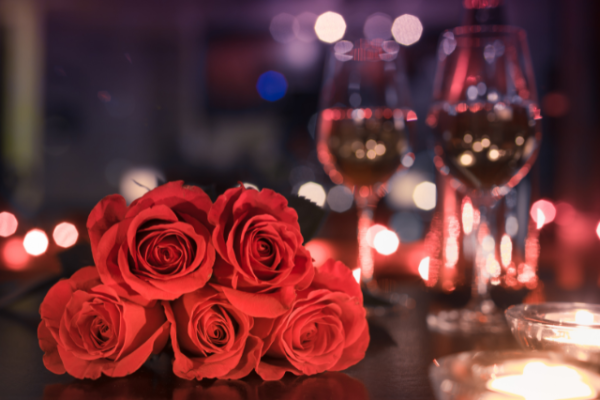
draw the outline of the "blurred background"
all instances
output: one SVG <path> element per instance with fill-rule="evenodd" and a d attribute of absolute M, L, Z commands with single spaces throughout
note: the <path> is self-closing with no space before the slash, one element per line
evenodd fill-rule
<path fill-rule="evenodd" d="M 330 181 L 317 158 L 315 136 L 324 61 L 340 28 L 333 22 L 315 30 L 316 17 L 331 10 L 343 17 L 345 25 L 337 39 L 392 38 L 393 21 L 406 13 L 417 18 L 393 34 L 401 45 L 418 124 L 413 160 L 390 181 L 389 192 L 376 209 L 372 243 L 376 250 L 375 275 L 421 281 L 446 294 L 469 284 L 468 251 L 458 244 L 462 234 L 451 222 L 463 218 L 465 200 L 436 174 L 425 119 L 430 102 L 440 34 L 467 19 L 469 6 L 479 2 L 456 0 L 191 1 L 137 0 L 1 0 L 0 41 L 0 293 L 6 294 L 25 283 L 60 273 L 61 265 L 82 263 L 87 258 L 85 222 L 92 207 L 106 194 L 121 193 L 130 201 L 164 181 L 183 180 L 220 192 L 241 182 L 309 198 L 327 211 L 317 236 L 307 244 L 318 263 L 331 255 L 353 267 L 356 259 L 356 212 L 351 191 Z M 534 170 L 497 209 L 509 239 L 521 236 L 524 263 L 503 259 L 496 286 L 534 292 L 543 282 L 570 291 L 599 286 L 600 222 L 599 92 L 600 4 L 592 0 L 504 0 L 505 21 L 527 30 L 543 119 L 543 142 Z M 82 248 L 76 257 L 64 249 Z"/>

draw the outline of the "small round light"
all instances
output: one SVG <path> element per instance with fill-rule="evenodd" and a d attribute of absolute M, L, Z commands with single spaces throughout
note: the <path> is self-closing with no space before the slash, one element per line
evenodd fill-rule
<path fill-rule="evenodd" d="M 317 19 L 314 26 L 317 37 L 322 41 L 328 43 L 333 43 L 343 38 L 346 30 L 346 24 L 343 17 L 341 15 L 334 12 L 329 11 L 320 15 Z"/>
<path fill-rule="evenodd" d="M 25 268 L 29 259 L 29 256 L 26 252 L 23 246 L 23 239 L 18 237 L 13 237 L 15 238 L 8 239 L 4 245 L 2 253 L 4 261 L 6 268 L 17 271 Z"/>
<path fill-rule="evenodd" d="M 23 241 L 23 246 L 28 254 L 35 256 L 43 255 L 46 251 L 49 243 L 47 235 L 42 231 L 38 229 L 33 229 L 27 233 Z"/>
<path fill-rule="evenodd" d="M 400 241 L 396 233 L 387 229 L 382 230 L 375 235 L 373 242 L 375 250 L 379 253 L 383 255 L 390 255 L 394 253 L 399 248 Z"/>
<path fill-rule="evenodd" d="M 413 200 L 416 206 L 420 209 L 428 211 L 434 209 L 436 205 L 436 185 L 431 182 L 425 181 L 418 184 L 415 188 L 413 192 Z"/>
<path fill-rule="evenodd" d="M 423 30 L 422 23 L 418 17 L 409 14 L 405 14 L 395 19 L 391 29 L 395 40 L 402 45 L 408 46 L 417 42 L 421 37 Z"/>
<path fill-rule="evenodd" d="M 256 87 L 261 98 L 271 102 L 279 100 L 285 96 L 288 86 L 288 84 L 285 78 L 281 73 L 274 71 L 268 71 L 259 76 Z"/>
<path fill-rule="evenodd" d="M 18 226 L 18 222 L 15 216 L 8 212 L 2 212 L 0 215 L 0 236 L 4 237 L 8 237 L 12 235 L 16 232 Z"/>
<path fill-rule="evenodd" d="M 77 241 L 79 235 L 76 227 L 72 224 L 66 222 L 62 222 L 56 226 L 53 232 L 53 238 L 56 244 L 61 247 L 66 248 L 73 246 Z"/>
<path fill-rule="evenodd" d="M 298 196 L 303 197 L 312 202 L 316 204 L 320 207 L 323 207 L 326 201 L 327 195 L 322 185 L 314 182 L 308 182 L 301 185 L 298 191 Z"/>

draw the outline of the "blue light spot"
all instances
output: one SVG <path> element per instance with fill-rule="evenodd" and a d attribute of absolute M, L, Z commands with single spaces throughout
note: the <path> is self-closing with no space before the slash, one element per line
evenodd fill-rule
<path fill-rule="evenodd" d="M 267 71 L 260 76 L 257 83 L 256 87 L 259 94 L 262 98 L 268 101 L 276 101 L 282 98 L 285 94 L 287 90 L 288 85 L 286 80 L 284 76 L 280 73 L 275 71 Z"/>

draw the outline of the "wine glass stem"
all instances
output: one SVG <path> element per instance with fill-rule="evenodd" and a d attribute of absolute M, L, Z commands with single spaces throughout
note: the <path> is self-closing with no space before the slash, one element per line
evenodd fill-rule
<path fill-rule="evenodd" d="M 495 226 L 493 222 L 490 218 L 489 207 L 483 206 L 479 208 L 480 214 L 480 222 L 476 233 L 477 249 L 473 263 L 473 275 L 472 296 L 469 304 L 469 308 L 488 314 L 496 310 L 490 294 L 489 277 L 488 267 L 493 269 L 494 265 L 488 265 L 495 262 L 495 245 L 490 244 L 495 243 L 489 239 L 494 238 Z M 486 247 L 491 245 L 491 249 Z"/>
<path fill-rule="evenodd" d="M 368 238 L 368 230 L 372 225 L 375 205 L 362 199 L 357 199 L 358 217 L 358 254 L 357 265 L 361 271 L 361 279 L 363 283 L 367 283 L 372 280 L 374 268 L 373 253 Z"/>

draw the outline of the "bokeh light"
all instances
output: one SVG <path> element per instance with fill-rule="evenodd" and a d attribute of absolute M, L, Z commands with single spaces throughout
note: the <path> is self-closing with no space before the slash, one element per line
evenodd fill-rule
<path fill-rule="evenodd" d="M 418 269 L 419 274 L 424 281 L 428 281 L 429 279 L 429 270 L 430 258 L 429 256 L 422 259 L 419 264 Z"/>
<path fill-rule="evenodd" d="M 328 260 L 328 259 L 333 258 L 333 251 L 331 245 L 327 242 L 323 240 L 319 239 L 313 239 L 305 244 L 305 248 L 309 251 L 316 267 L 320 266 Z"/>
<path fill-rule="evenodd" d="M 273 102 L 283 98 L 286 93 L 288 86 L 286 79 L 281 73 L 274 71 L 268 71 L 259 76 L 256 86 L 256 88 L 261 98 L 265 100 Z"/>
<path fill-rule="evenodd" d="M 150 168 L 133 168 L 128 170 L 121 176 L 120 183 L 120 193 L 126 200 L 129 203 L 145 194 L 149 191 L 157 187 L 162 176 L 157 170 Z"/>
<path fill-rule="evenodd" d="M 27 254 L 23 245 L 23 239 L 20 237 L 15 237 L 6 241 L 3 248 L 2 254 L 5 266 L 9 269 L 14 270 L 20 270 L 24 269 L 27 265 L 29 259 L 29 255 Z"/>
<path fill-rule="evenodd" d="M 79 235 L 76 227 L 72 223 L 63 222 L 56 226 L 53 232 L 53 238 L 56 244 L 61 247 L 66 248 L 73 246 L 77 241 Z"/>
<path fill-rule="evenodd" d="M 298 191 L 298 196 L 303 197 L 321 207 L 325 205 L 327 195 L 323 186 L 317 183 L 313 182 L 308 182 L 301 185 Z"/>
<path fill-rule="evenodd" d="M 599 239 L 600 239 L 600 222 L 599 222 L 596 229 L 596 233 Z"/>
<path fill-rule="evenodd" d="M 505 267 L 508 267 L 512 260 L 512 241 L 509 235 L 505 234 L 502 237 L 500 244 L 500 253 L 502 265 Z"/>
<path fill-rule="evenodd" d="M 327 197 L 327 203 L 330 209 L 336 212 L 342 213 L 350 209 L 353 203 L 354 198 L 351 190 L 343 185 L 337 185 L 329 190 Z"/>
<path fill-rule="evenodd" d="M 271 34 L 274 40 L 280 43 L 288 43 L 292 41 L 297 37 L 297 33 L 300 29 L 299 22 L 293 15 L 285 13 L 280 13 L 274 17 L 271 21 L 269 28 Z"/>
<path fill-rule="evenodd" d="M 462 220 L 463 230 L 465 235 L 469 235 L 473 231 L 474 221 L 474 211 L 472 203 L 469 197 L 465 197 L 463 201 L 462 214 Z"/>
<path fill-rule="evenodd" d="M 322 14 L 318 17 L 315 23 L 314 28 L 316 34 L 319 39 L 320 40 L 327 43 L 333 43 L 343 38 L 346 30 L 346 24 L 344 18 L 339 14 L 330 11 Z"/>
<path fill-rule="evenodd" d="M 361 278 L 361 269 L 359 268 L 355 268 L 357 269 L 352 270 L 352 274 L 357 283 L 360 284 Z"/>
<path fill-rule="evenodd" d="M 409 14 L 405 14 L 395 19 L 391 29 L 392 34 L 395 40 L 402 45 L 409 46 L 415 43 L 420 39 L 423 32 L 423 27 L 419 18 Z"/>
<path fill-rule="evenodd" d="M 417 185 L 426 180 L 427 176 L 414 170 L 403 170 L 393 175 L 388 182 L 388 189 L 389 191 L 384 201 L 388 202 L 391 207 L 397 209 L 407 207 L 411 208 L 415 206 L 413 199 L 413 193 Z"/>
<path fill-rule="evenodd" d="M 12 214 L 8 212 L 2 212 L 0 215 L 0 236 L 4 237 L 8 237 L 12 235 L 16 232 L 18 225 L 18 221 L 16 217 Z"/>
<path fill-rule="evenodd" d="M 368 17 L 365 22 L 363 28 L 363 32 L 366 39 L 370 40 L 377 39 L 381 39 L 386 40 L 390 39 L 392 35 L 391 33 L 392 21 L 391 17 L 385 14 L 381 13 L 375 13 Z"/>
<path fill-rule="evenodd" d="M 33 256 L 37 256 L 41 255 L 45 253 L 48 247 L 49 241 L 47 236 L 42 230 L 38 229 L 33 229 L 26 234 L 24 239 L 22 243 L 24 248 L 27 253 Z"/>
<path fill-rule="evenodd" d="M 515 215 L 511 215 L 507 217 L 505 224 L 505 231 L 509 236 L 514 237 L 515 237 L 518 232 L 519 226 L 518 220 Z"/>
<path fill-rule="evenodd" d="M 535 202 L 532 206 L 530 212 L 531 217 L 538 226 L 539 230 L 543 225 L 551 223 L 555 219 L 556 215 L 556 208 L 553 203 L 547 200 L 542 199 Z M 540 216 L 545 220 L 543 222 L 539 222 Z"/>
<path fill-rule="evenodd" d="M 425 181 L 418 184 L 414 189 L 412 197 L 415 204 L 418 208 L 426 211 L 433 210 L 436 206 L 436 185 L 431 182 Z"/>
<path fill-rule="evenodd" d="M 400 244 L 400 241 L 396 233 L 387 229 L 385 229 L 378 232 L 375 236 L 373 242 L 374 247 L 377 252 L 383 255 L 390 255 L 394 253 L 398 248 Z"/>
<path fill-rule="evenodd" d="M 378 224 L 374 224 L 368 228 L 366 235 L 366 239 L 369 246 L 373 248 L 374 248 L 374 239 L 377 233 L 387 229 L 384 225 Z"/>

